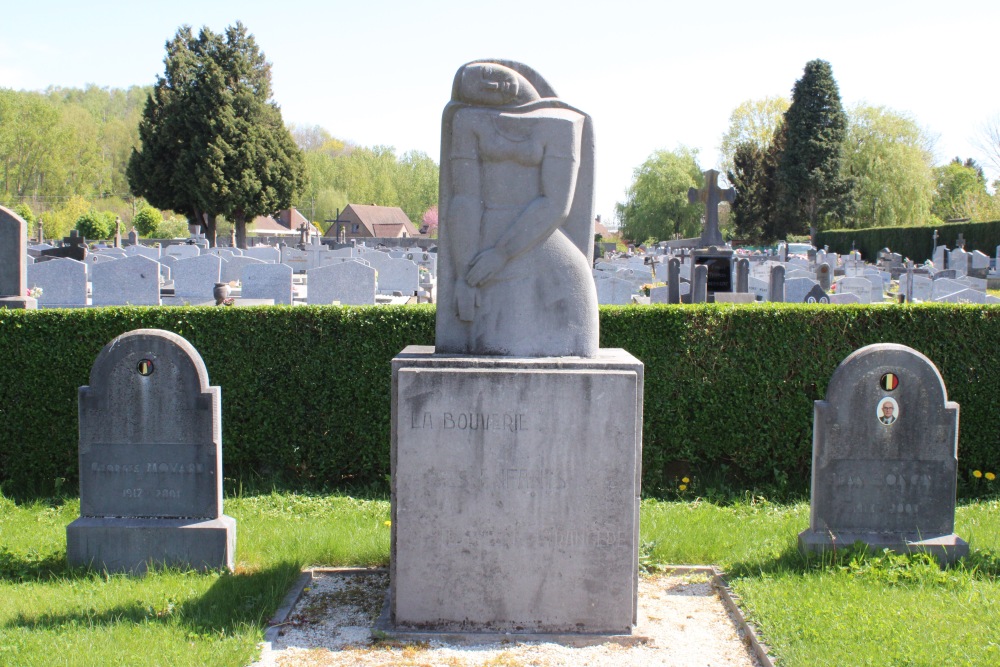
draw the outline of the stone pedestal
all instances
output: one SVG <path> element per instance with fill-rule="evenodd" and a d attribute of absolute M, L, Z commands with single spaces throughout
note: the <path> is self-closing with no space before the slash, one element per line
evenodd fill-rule
<path fill-rule="evenodd" d="M 32 310 L 37 309 L 37 301 L 35 298 L 27 296 L 12 296 L 8 297 L 0 297 L 0 308 L 4 308 L 16 310 Z"/>
<path fill-rule="evenodd" d="M 67 526 L 67 559 L 71 564 L 134 574 L 142 574 L 152 564 L 156 566 L 174 566 L 199 570 L 224 568 L 233 569 L 236 537 L 236 521 L 231 517 L 224 515 L 216 519 L 188 519 L 80 517 Z"/>
<path fill-rule="evenodd" d="M 399 630 L 626 634 L 635 622 L 637 603 L 643 364 L 622 349 L 602 349 L 597 357 L 516 358 L 434 354 L 434 347 L 409 346 L 393 360 L 392 459 L 391 623 Z"/>

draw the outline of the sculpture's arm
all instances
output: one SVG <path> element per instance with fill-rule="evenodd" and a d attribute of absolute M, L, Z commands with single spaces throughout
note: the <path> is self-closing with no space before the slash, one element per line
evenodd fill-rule
<path fill-rule="evenodd" d="M 451 188 L 447 212 L 447 241 L 455 270 L 458 278 L 464 278 L 468 265 L 479 249 L 481 224 L 483 209 L 480 191 L 481 183 L 480 167 L 478 159 L 462 158 L 452 158 L 450 162 L 451 172 Z"/>
<path fill-rule="evenodd" d="M 569 214 L 574 198 L 579 162 L 581 136 L 579 124 L 561 123 L 561 129 L 571 130 L 572 136 L 567 132 L 556 132 L 563 150 L 552 153 L 547 145 L 541 166 L 541 194 L 528 205 L 515 222 L 502 235 L 494 247 L 484 250 L 472 262 L 466 278 L 470 285 L 477 286 L 487 281 L 505 266 L 507 262 L 541 243 L 565 222 Z"/>

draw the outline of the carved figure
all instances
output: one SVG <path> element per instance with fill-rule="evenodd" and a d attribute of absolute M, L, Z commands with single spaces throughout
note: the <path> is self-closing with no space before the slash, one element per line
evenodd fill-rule
<path fill-rule="evenodd" d="M 590 117 L 562 102 L 541 76 L 523 64 L 500 60 L 470 62 L 457 71 L 451 100 L 443 113 L 440 191 L 439 270 L 436 352 L 515 356 L 595 356 L 598 349 L 598 318 L 596 290 L 591 272 L 593 245 L 593 131 Z"/>

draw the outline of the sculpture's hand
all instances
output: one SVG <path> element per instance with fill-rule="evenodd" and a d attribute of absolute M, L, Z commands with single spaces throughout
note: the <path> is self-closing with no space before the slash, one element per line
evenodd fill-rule
<path fill-rule="evenodd" d="M 489 248 L 476 256 L 470 264 L 466 277 L 466 282 L 473 287 L 478 287 L 489 280 L 507 264 L 507 257 L 500 251 L 495 248 Z"/>

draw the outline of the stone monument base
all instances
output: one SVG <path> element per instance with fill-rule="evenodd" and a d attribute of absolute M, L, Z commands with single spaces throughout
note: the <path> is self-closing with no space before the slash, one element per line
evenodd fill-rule
<path fill-rule="evenodd" d="M 76 566 L 87 566 L 112 572 L 144 573 L 153 564 L 202 570 L 221 569 L 233 569 L 236 537 L 236 520 L 224 515 L 215 520 L 179 519 L 80 517 L 67 527 L 67 557 L 70 564 Z"/>
<path fill-rule="evenodd" d="M 893 533 L 818 533 L 807 529 L 799 534 L 798 540 L 799 550 L 804 553 L 810 552 L 817 553 L 848 548 L 857 542 L 865 543 L 874 552 L 880 552 L 885 548 L 897 553 L 927 553 L 932 555 L 943 564 L 953 562 L 969 555 L 969 546 L 967 542 L 955 534 L 923 538 L 918 536 Z"/>
<path fill-rule="evenodd" d="M 394 630 L 484 632 L 630 634 L 636 619 L 637 604 L 643 364 L 622 349 L 602 349 L 597 357 L 521 358 L 434 354 L 434 347 L 409 346 L 393 360 L 392 427 L 392 536 L 390 578 L 390 621 Z"/>
<path fill-rule="evenodd" d="M 9 296 L 7 297 L 0 297 L 0 308 L 33 310 L 38 308 L 37 299 L 29 296 Z"/>

